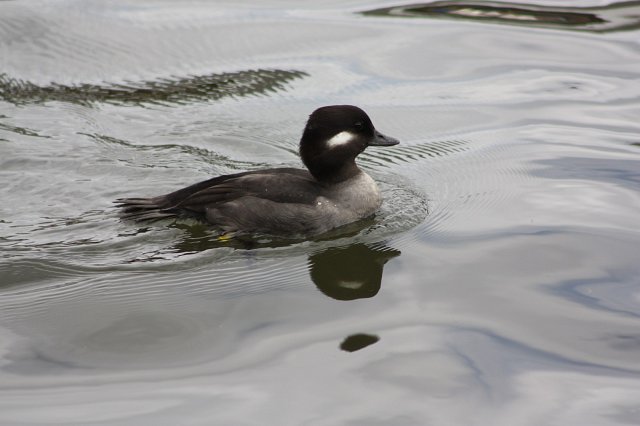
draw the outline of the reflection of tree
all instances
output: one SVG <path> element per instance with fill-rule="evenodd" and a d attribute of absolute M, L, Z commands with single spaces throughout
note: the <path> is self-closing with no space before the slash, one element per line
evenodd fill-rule
<path fill-rule="evenodd" d="M 537 26 L 595 32 L 607 32 L 640 29 L 640 2 L 634 1 L 618 3 L 597 7 L 565 7 L 512 3 L 499 3 L 476 1 L 437 1 L 429 3 L 412 4 L 365 11 L 361 14 L 377 16 L 437 18 L 449 18 L 466 19 L 527 26 Z"/>
<path fill-rule="evenodd" d="M 287 82 L 307 76 L 305 72 L 293 70 L 277 70 L 260 69 L 199 76 L 181 78 L 168 78 L 154 81 L 130 82 L 123 84 L 108 84 L 102 85 L 84 84 L 69 86 L 54 83 L 47 86 L 40 86 L 30 82 L 12 78 L 5 74 L 0 74 L 0 100 L 18 104 L 58 101 L 86 104 L 98 102 L 127 105 L 154 104 L 178 104 L 199 101 L 217 100 L 224 97 L 254 95 L 285 90 Z"/>
<path fill-rule="evenodd" d="M 382 248 L 359 243 L 346 246 L 330 248 L 309 257 L 310 271 L 311 278 L 321 292 L 330 297 L 339 300 L 350 300 L 373 297 L 377 294 L 381 286 L 384 264 L 393 257 L 400 255 L 400 251 L 383 246 Z"/>

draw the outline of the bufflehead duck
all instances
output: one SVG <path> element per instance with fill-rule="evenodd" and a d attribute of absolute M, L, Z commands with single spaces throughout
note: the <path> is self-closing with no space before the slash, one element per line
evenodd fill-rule
<path fill-rule="evenodd" d="M 320 234 L 335 228 L 373 215 L 382 202 L 376 182 L 356 165 L 355 158 L 369 146 L 390 146 L 398 144 L 398 140 L 384 135 L 376 130 L 367 114 L 359 107 L 348 105 L 335 105 L 318 108 L 310 115 L 299 144 L 299 153 L 307 170 L 292 168 L 278 168 L 252 171 L 215 177 L 168 194 L 150 198 L 126 198 L 115 200 L 122 209 L 122 218 L 142 221 L 184 216 L 202 218 L 226 234 L 241 233 L 261 233 L 280 236 L 308 236 Z"/>

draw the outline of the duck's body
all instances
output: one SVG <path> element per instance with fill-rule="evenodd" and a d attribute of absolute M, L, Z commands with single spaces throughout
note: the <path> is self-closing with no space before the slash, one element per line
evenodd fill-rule
<path fill-rule="evenodd" d="M 261 233 L 284 236 L 299 235 L 316 235 L 372 215 L 379 208 L 381 201 L 380 193 L 373 179 L 356 166 L 355 157 L 370 145 L 390 146 L 399 143 L 394 139 L 385 137 L 374 129 L 366 113 L 356 107 L 343 105 L 324 107 L 316 110 L 310 117 L 300 143 L 300 154 L 308 170 L 289 168 L 268 169 L 215 177 L 168 194 L 152 198 L 130 198 L 117 200 L 123 208 L 123 217 L 138 220 L 148 220 L 181 216 L 194 216 L 205 220 L 226 233 Z"/>

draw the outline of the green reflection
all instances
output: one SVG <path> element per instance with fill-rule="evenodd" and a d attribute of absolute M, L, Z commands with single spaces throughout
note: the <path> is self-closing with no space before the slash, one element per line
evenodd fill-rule
<path fill-rule="evenodd" d="M 381 285 L 384 265 L 389 260 L 400 255 L 400 251 L 385 246 L 379 247 L 359 243 L 341 247 L 333 247 L 309 256 L 310 274 L 311 278 L 321 292 L 334 299 L 341 300 L 350 300 L 374 297 L 378 292 Z"/>
<path fill-rule="evenodd" d="M 318 242 L 330 241 L 341 238 L 353 237 L 370 228 L 377 223 L 374 217 L 366 218 L 331 230 L 323 234 L 310 238 L 302 236 L 286 237 L 262 234 L 241 233 L 224 235 L 214 226 L 197 218 L 182 217 L 171 219 L 158 219 L 159 223 L 164 220 L 169 228 L 179 229 L 184 233 L 181 239 L 166 250 L 181 255 L 201 252 L 207 250 L 225 247 L 234 249 L 247 250 L 269 248 L 282 248 L 309 241 Z"/>
<path fill-rule="evenodd" d="M 619 3 L 596 7 L 561 7 L 527 4 L 494 2 L 468 1 L 461 2 L 453 1 L 441 1 L 437 2 L 412 4 L 370 10 L 361 12 L 363 15 L 378 16 L 440 18 L 462 19 L 527 26 L 535 26 L 551 28 L 598 32 L 628 31 L 640 28 L 640 2 L 634 1 Z"/>
<path fill-rule="evenodd" d="M 354 352 L 364 348 L 373 344 L 379 341 L 379 337 L 375 335 L 360 333 L 358 334 L 350 335 L 341 343 L 340 348 L 345 351 L 350 352 Z"/>
<path fill-rule="evenodd" d="M 260 69 L 235 72 L 178 78 L 170 78 L 154 81 L 99 85 L 85 84 L 67 86 L 54 83 L 48 86 L 40 86 L 30 82 L 10 77 L 6 74 L 0 74 L 0 100 L 17 104 L 38 103 L 52 101 L 59 101 L 83 104 L 89 104 L 97 102 L 125 105 L 158 104 L 183 104 L 200 101 L 217 100 L 225 97 L 234 96 L 262 95 L 283 90 L 290 81 L 308 76 L 305 72 L 293 70 L 279 70 Z"/>
<path fill-rule="evenodd" d="M 15 133 L 24 136 L 38 137 L 47 138 L 51 138 L 48 136 L 42 135 L 33 130 L 23 127 L 15 126 L 8 124 L 4 123 L 0 121 L 0 131 L 5 131 Z M 0 115 L 0 119 L 7 118 L 6 116 Z"/>

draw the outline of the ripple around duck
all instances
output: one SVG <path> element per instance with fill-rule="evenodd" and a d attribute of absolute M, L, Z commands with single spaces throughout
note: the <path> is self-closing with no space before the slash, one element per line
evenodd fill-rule
<path fill-rule="evenodd" d="M 420 190 L 427 194 L 429 202 L 429 214 L 427 220 L 420 224 L 417 231 L 412 234 L 413 238 L 429 237 L 447 231 L 450 227 L 460 225 L 451 220 L 457 217 L 469 217 L 472 223 L 474 216 L 482 217 L 482 212 L 490 210 L 495 204 L 503 204 L 520 192 L 523 184 L 532 177 L 528 169 L 520 159 L 528 157 L 519 152 L 528 148 L 513 146 L 507 143 L 501 143 L 501 135 L 488 133 L 472 135 L 463 146 L 456 144 L 446 162 L 438 161 L 437 157 L 427 164 L 423 161 L 412 165 L 425 186 Z"/>
<path fill-rule="evenodd" d="M 119 161 L 126 164 L 138 167 L 169 168 L 174 170 L 181 162 L 181 157 L 184 157 L 185 168 L 193 169 L 194 165 L 194 157 L 197 158 L 207 165 L 214 164 L 229 173 L 232 171 L 241 171 L 270 166 L 265 163 L 233 160 L 228 157 L 211 150 L 191 145 L 177 144 L 170 144 L 154 145 L 135 143 L 128 141 L 105 135 L 93 134 L 83 134 L 111 150 L 119 150 L 123 152 L 130 153 L 135 157 L 130 159 L 123 156 L 119 157 Z M 139 153 L 143 152 L 148 153 L 153 159 L 153 163 L 147 166 L 140 164 Z"/>
<path fill-rule="evenodd" d="M 394 147 L 392 150 L 382 151 L 367 151 L 360 161 L 364 164 L 374 166 L 383 166 L 389 163 L 395 165 L 405 163 L 414 163 L 422 160 L 435 158 L 463 152 L 469 150 L 468 142 L 464 140 L 441 140 L 437 141 L 432 141 L 410 145 L 402 145 Z"/>
<path fill-rule="evenodd" d="M 173 294 L 179 301 L 189 296 L 224 298 L 234 298 L 281 289 L 297 287 L 308 281 L 308 271 L 306 263 L 298 258 L 306 252 L 299 246 L 257 252 L 235 251 L 220 248 L 197 257 L 192 256 L 183 262 L 173 262 L 170 269 L 157 264 L 116 268 L 84 268 L 64 263 L 33 258 L 16 260 L 6 267 L 0 268 L 3 273 L 19 273 L 23 278 L 22 282 L 15 282 L 13 287 L 1 288 L 4 308 L 0 316 L 6 319 L 16 320 L 46 314 L 52 306 L 98 299 L 133 306 L 142 303 L 147 304 L 155 298 L 169 304 Z M 216 267 L 211 269 L 211 262 L 215 262 Z"/>
<path fill-rule="evenodd" d="M 182 294 L 216 294 L 222 296 L 240 295 L 298 286 L 308 278 L 307 266 L 297 258 L 330 248 L 360 243 L 373 244 L 390 239 L 422 222 L 428 213 L 428 203 L 419 190 L 391 175 L 376 172 L 385 201 L 376 217 L 358 222 L 311 240 L 281 240 L 259 235 L 249 240 L 220 240 L 216 231 L 208 225 L 191 221 L 160 222 L 142 227 L 138 224 L 121 224 L 125 232 L 113 234 L 116 216 L 103 211 L 92 211 L 74 218 L 53 218 L 31 226 L 9 239 L 13 254 L 0 266 L 3 276 L 10 278 L 2 289 L 3 301 L 15 308 L 10 315 L 26 315 L 28 305 L 34 312 L 46 308 L 49 298 L 60 300 L 80 300 L 98 295 L 114 298 L 152 298 L 176 289 Z M 19 236 L 28 231 L 29 239 L 23 241 Z M 212 261 L 217 265 L 213 273 L 210 267 Z M 26 311 L 18 308 L 24 304 Z"/>
<path fill-rule="evenodd" d="M 459 206 L 469 202 L 473 199 L 480 198 L 487 202 L 480 188 L 476 191 L 472 187 L 484 188 L 486 184 L 468 175 L 477 172 L 472 169 L 485 162 L 489 162 L 494 154 L 484 154 L 479 158 L 468 154 L 483 149 L 473 147 L 471 141 L 477 137 L 430 141 L 396 146 L 393 150 L 377 151 L 367 151 L 361 161 L 364 166 L 376 170 L 383 170 L 388 173 L 398 167 L 410 168 L 412 172 L 395 172 L 378 180 L 383 192 L 384 202 L 377 217 L 381 220 L 367 231 L 373 235 L 379 233 L 382 238 L 393 236 L 399 245 L 408 243 L 422 236 L 446 227 L 448 221 Z M 406 179 L 399 181 L 402 175 L 412 175 L 411 182 Z M 415 227 L 421 231 L 409 233 L 403 232 Z M 439 165 L 446 157 L 446 165 Z M 416 182 L 421 182 L 421 187 L 416 186 Z"/>
<path fill-rule="evenodd" d="M 5 74 L 0 74 L 0 99 L 18 105 L 56 101 L 86 104 L 98 102 L 122 105 L 137 105 L 158 104 L 167 105 L 218 100 L 225 97 L 239 97 L 253 95 L 265 95 L 269 93 L 286 90 L 288 82 L 308 76 L 305 72 L 293 70 L 258 69 L 188 77 L 171 77 L 150 81 L 100 85 L 84 84 L 69 86 L 54 83 L 48 86 L 43 86 L 11 77 Z"/>
<path fill-rule="evenodd" d="M 151 229 L 169 228 L 180 231 L 180 235 L 175 237 L 163 247 L 157 247 L 150 252 L 140 253 L 127 262 L 150 262 L 172 259 L 186 255 L 191 255 L 205 251 L 229 248 L 242 251 L 255 249 L 262 254 L 262 249 L 289 250 L 293 255 L 309 244 L 323 246 L 335 244 L 365 243 L 370 244 L 389 239 L 420 224 L 429 213 L 427 198 L 420 190 L 409 183 L 389 174 L 376 173 L 384 202 L 375 217 L 365 219 L 339 228 L 311 239 L 305 238 L 284 239 L 266 235 L 258 235 L 228 239 L 220 239 L 218 231 L 209 225 L 187 220 L 162 221 L 149 225 Z M 138 223 L 130 226 L 140 226 Z"/>

